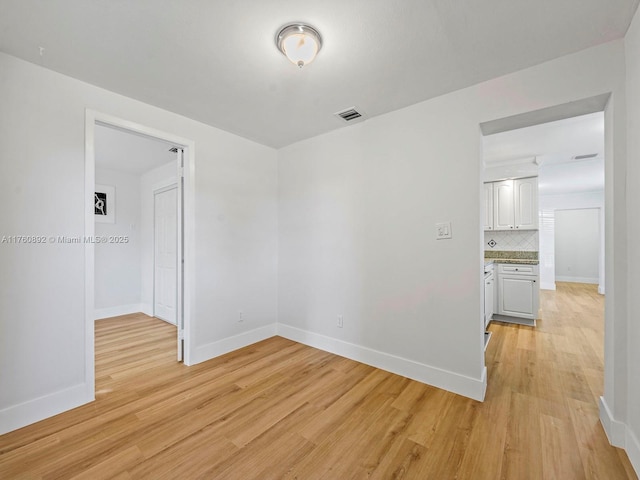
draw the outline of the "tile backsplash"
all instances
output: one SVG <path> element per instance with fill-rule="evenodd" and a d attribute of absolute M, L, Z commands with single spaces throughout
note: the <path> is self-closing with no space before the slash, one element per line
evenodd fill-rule
<path fill-rule="evenodd" d="M 484 250 L 521 251 L 539 251 L 538 230 L 527 230 L 525 231 L 484 231 Z"/>

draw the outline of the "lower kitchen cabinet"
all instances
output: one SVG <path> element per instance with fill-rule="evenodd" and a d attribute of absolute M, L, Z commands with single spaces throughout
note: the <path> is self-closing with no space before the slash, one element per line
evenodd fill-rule
<path fill-rule="evenodd" d="M 484 305 L 484 310 L 485 328 L 493 317 L 495 305 L 495 276 L 493 272 L 489 273 L 491 274 L 486 275 L 484 280 L 485 282 L 484 292 L 485 296 Z"/>
<path fill-rule="evenodd" d="M 499 265 L 498 274 L 498 314 L 503 315 L 531 319 L 537 319 L 539 304 L 539 292 L 538 267 L 530 265 L 518 265 L 510 264 L 508 265 Z"/>

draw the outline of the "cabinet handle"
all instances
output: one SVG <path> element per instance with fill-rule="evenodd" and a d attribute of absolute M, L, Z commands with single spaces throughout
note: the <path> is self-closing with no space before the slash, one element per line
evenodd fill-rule
<path fill-rule="evenodd" d="M 511 229 L 513 229 L 513 226 L 510 226 Z"/>
<path fill-rule="evenodd" d="M 520 227 L 518 226 L 516 226 L 516 229 Z"/>

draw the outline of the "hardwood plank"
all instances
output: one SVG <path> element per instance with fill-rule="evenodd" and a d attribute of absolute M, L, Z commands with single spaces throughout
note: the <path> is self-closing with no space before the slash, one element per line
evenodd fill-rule
<path fill-rule="evenodd" d="M 564 420 L 544 414 L 539 416 L 541 437 L 542 455 L 542 478 L 554 478 L 563 479 L 567 478 L 580 479 L 586 478 L 580 456 L 578 451 L 572 451 L 562 447 L 571 444 L 575 442 L 575 434 L 570 419 Z"/>
<path fill-rule="evenodd" d="M 458 473 L 458 478 L 480 478 L 484 479 L 503 478 L 501 475 L 507 432 L 511 399 L 511 392 L 494 389 L 487 394 L 485 402 L 481 407 L 469 436 L 468 443 Z"/>
<path fill-rule="evenodd" d="M 175 327 L 139 313 L 96 322 L 96 402 L 0 437 L 0 479 L 88 478 L 143 479 L 342 479 L 361 478 L 384 479 L 466 478 L 481 479 L 620 479 L 637 478 L 624 452 L 609 445 L 598 419 L 598 400 L 603 388 L 603 299 L 592 286 L 559 283 L 556 292 L 541 291 L 542 318 L 535 328 L 494 322 L 488 327 L 494 334 L 485 354 L 489 386 L 483 404 L 276 336 L 190 368 L 175 362 Z"/>
<path fill-rule="evenodd" d="M 383 457 L 379 465 L 374 469 L 370 475 L 371 480 L 402 479 L 420 478 L 418 468 L 428 452 L 426 448 L 401 436 L 389 450 L 387 455 Z"/>

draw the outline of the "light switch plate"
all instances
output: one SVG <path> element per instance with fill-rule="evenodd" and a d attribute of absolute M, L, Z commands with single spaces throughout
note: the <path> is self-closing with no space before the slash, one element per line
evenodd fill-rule
<path fill-rule="evenodd" d="M 436 238 L 437 240 L 444 239 L 448 239 L 452 238 L 451 223 L 452 222 L 444 222 L 442 223 L 436 223 Z"/>

